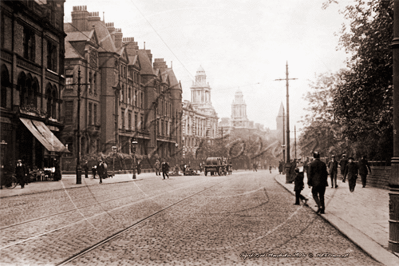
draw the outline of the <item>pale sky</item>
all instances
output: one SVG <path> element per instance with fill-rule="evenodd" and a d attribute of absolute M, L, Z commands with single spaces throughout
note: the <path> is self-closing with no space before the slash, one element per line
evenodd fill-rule
<path fill-rule="evenodd" d="M 65 0 L 65 22 L 71 22 L 72 6 L 86 5 L 89 12 L 100 12 L 100 17 L 105 11 L 105 22 L 114 22 L 116 28 L 122 28 L 123 37 L 134 37 L 141 48 L 151 49 L 154 58 L 164 58 L 169 66 L 173 60 L 173 68 L 177 77 L 183 84 L 183 99 L 190 100 L 190 88 L 197 69 L 201 64 L 207 75 L 207 79 L 212 89 L 212 103 L 220 118 L 231 116 L 231 104 L 238 87 L 243 92 L 249 119 L 271 129 L 276 129 L 276 119 L 281 101 L 286 107 L 286 81 L 274 81 L 285 77 L 286 61 L 288 61 L 290 78 L 299 78 L 290 82 L 290 128 L 293 135 L 294 124 L 299 130 L 302 126 L 298 121 L 306 113 L 303 109 L 307 103 L 302 97 L 309 89 L 309 80 L 314 80 L 316 74 L 327 72 L 334 72 L 346 66 L 344 62 L 346 55 L 343 51 L 337 51 L 338 37 L 333 34 L 338 33 L 344 20 L 337 10 L 352 1 L 340 1 L 342 6 L 332 5 L 326 11 L 321 8 L 324 0 L 287 0 L 283 1 L 261 0 L 174 0 L 143 1 L 132 0 Z"/>

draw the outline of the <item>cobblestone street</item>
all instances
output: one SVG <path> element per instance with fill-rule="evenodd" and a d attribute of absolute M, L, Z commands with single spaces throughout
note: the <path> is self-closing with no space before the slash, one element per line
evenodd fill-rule
<path fill-rule="evenodd" d="M 74 255 L 125 229 L 122 233 L 66 264 L 69 265 L 158 265 L 162 264 L 179 265 L 190 264 L 213 265 L 253 264 L 266 265 L 380 265 L 309 208 L 302 206 L 295 206 L 293 196 L 273 180 L 276 173 L 271 174 L 265 171 L 258 172 L 234 172 L 232 176 L 178 176 L 165 180 L 155 177 L 130 182 L 91 186 L 13 197 L 2 198 L 0 220 L 1 239 L 0 243 L 1 261 L 4 265 L 12 264 L 59 264 Z M 317 257 L 321 254 L 340 256 L 344 258 Z M 280 255 L 290 255 L 296 257 L 286 258 L 274 258 Z"/>

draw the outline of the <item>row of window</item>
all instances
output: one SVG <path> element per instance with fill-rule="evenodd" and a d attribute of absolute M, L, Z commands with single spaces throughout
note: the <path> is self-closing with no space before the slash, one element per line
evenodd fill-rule
<path fill-rule="evenodd" d="M 133 130 L 132 123 L 132 111 L 128 110 L 127 118 L 128 124 L 128 128 L 126 128 L 126 123 L 125 125 L 126 120 L 125 115 L 126 109 L 122 108 L 121 109 L 122 125 L 122 129 Z M 143 114 L 140 114 L 140 120 L 138 120 L 139 114 L 136 112 L 134 112 L 134 129 L 139 130 L 145 130 L 145 123 Z"/>
<path fill-rule="evenodd" d="M 171 116 L 172 112 L 172 107 L 171 103 L 166 101 L 162 99 L 160 99 L 159 102 L 159 108 L 157 108 L 157 114 L 163 116 Z"/>
<path fill-rule="evenodd" d="M 127 90 L 127 96 L 126 98 L 125 91 L 125 87 L 123 86 L 121 91 L 120 98 L 120 102 L 126 103 L 144 109 L 144 94 L 143 92 L 136 89 L 134 91 L 134 95 L 132 88 L 129 87 Z"/>
<path fill-rule="evenodd" d="M 171 125 L 170 121 L 158 120 L 158 135 L 165 136 L 170 136 L 170 127 L 171 129 L 170 123 Z"/>

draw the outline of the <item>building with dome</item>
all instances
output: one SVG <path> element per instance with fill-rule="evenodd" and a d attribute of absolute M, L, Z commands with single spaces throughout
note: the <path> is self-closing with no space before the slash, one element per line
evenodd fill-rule
<path fill-rule="evenodd" d="M 226 117 L 222 118 L 219 124 L 219 135 L 222 137 L 232 133 L 233 132 L 240 132 L 244 133 L 255 132 L 262 134 L 266 132 L 263 125 L 258 123 L 254 123 L 254 121 L 250 121 L 247 116 L 247 106 L 244 100 L 244 96 L 241 90 L 237 89 L 234 99 L 231 105 L 231 118 Z"/>
<path fill-rule="evenodd" d="M 206 79 L 206 73 L 202 66 L 200 66 L 197 71 L 191 88 L 191 102 L 187 100 L 183 102 L 182 131 L 183 135 L 183 151 L 185 155 L 192 154 L 194 156 L 200 144 L 204 139 L 212 143 L 218 135 L 218 117 L 216 112 L 212 105 L 211 98 L 211 88 Z"/>

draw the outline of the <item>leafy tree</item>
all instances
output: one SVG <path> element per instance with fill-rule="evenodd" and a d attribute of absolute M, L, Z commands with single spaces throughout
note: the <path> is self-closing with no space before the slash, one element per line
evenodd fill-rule
<path fill-rule="evenodd" d="M 340 130 L 354 154 L 352 155 L 368 154 L 371 158 L 380 159 L 392 157 L 392 110 L 393 106 L 392 99 L 392 52 L 390 46 L 392 39 L 393 25 L 392 16 L 393 4 L 383 0 L 367 2 L 360 0 L 356 0 L 351 4 L 346 6 L 341 12 L 349 22 L 342 26 L 338 48 L 346 51 L 348 55 L 346 63 L 348 70 L 339 72 L 340 82 L 334 85 L 332 89 L 332 99 L 331 104 L 334 124 L 340 125 Z M 329 4 L 340 2 L 333 0 L 329 0 L 323 4 L 323 8 L 327 8 Z"/>

